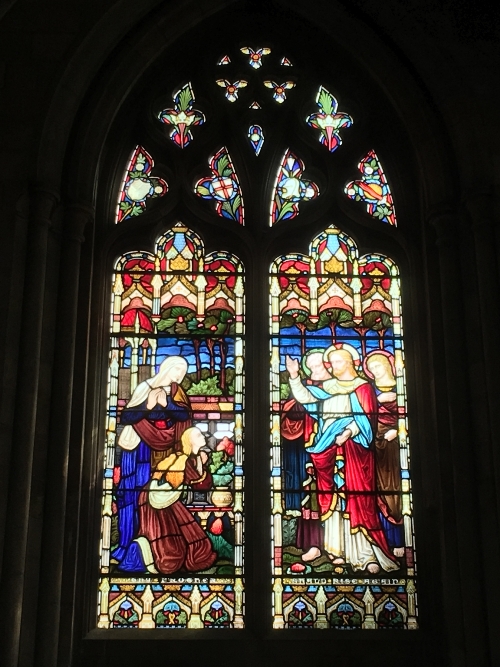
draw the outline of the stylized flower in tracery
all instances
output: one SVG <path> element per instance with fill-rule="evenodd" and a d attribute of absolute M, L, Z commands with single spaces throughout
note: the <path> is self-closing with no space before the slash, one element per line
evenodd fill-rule
<path fill-rule="evenodd" d="M 239 80 L 232 83 L 225 79 L 220 79 L 216 81 L 217 85 L 226 89 L 225 95 L 229 102 L 235 102 L 238 98 L 238 90 L 247 86 L 247 81 L 243 80 Z"/>
<path fill-rule="evenodd" d="M 273 99 L 278 103 L 283 103 L 286 98 L 286 91 L 291 89 L 295 87 L 295 82 L 291 81 L 287 81 L 283 83 L 279 84 L 273 81 L 267 80 L 269 81 L 264 81 L 264 85 L 268 88 L 273 89 Z"/>
<path fill-rule="evenodd" d="M 250 66 L 256 69 L 260 68 L 262 65 L 262 57 L 271 53 L 271 49 L 266 47 L 255 50 L 255 51 L 249 47 L 243 47 L 239 50 L 243 53 L 250 56 L 249 61 Z"/>
<path fill-rule="evenodd" d="M 195 100 L 191 85 L 188 81 L 173 97 L 175 105 L 174 108 L 162 110 L 157 117 L 164 123 L 173 126 L 169 136 L 176 144 L 182 148 L 186 147 L 192 140 L 193 136 L 190 128 L 198 125 L 202 125 L 205 121 L 205 115 L 192 107 Z"/>
<path fill-rule="evenodd" d="M 315 129 L 319 129 L 321 133 L 319 139 L 321 143 L 327 147 L 330 152 L 335 151 L 337 147 L 341 145 L 342 141 L 339 133 L 341 129 L 350 127 L 353 122 L 352 118 L 348 114 L 341 112 L 337 112 L 338 104 L 336 98 L 321 85 L 315 100 L 320 110 L 320 111 L 307 117 L 306 122 Z"/>

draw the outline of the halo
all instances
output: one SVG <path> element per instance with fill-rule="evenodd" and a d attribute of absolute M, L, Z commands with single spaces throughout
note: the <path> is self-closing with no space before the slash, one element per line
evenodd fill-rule
<path fill-rule="evenodd" d="M 328 357 L 331 352 L 337 351 L 343 349 L 349 352 L 353 360 L 354 365 L 359 368 L 361 361 L 359 353 L 357 349 L 353 346 L 349 344 L 345 343 L 338 343 L 327 348 L 324 353 L 323 358 L 329 368 L 330 364 Z"/>
<path fill-rule="evenodd" d="M 311 349 L 306 351 L 306 352 L 302 358 L 301 363 L 301 368 L 308 378 L 309 377 L 311 376 L 311 371 L 307 366 L 305 362 L 310 355 L 315 353 L 318 354 L 324 355 L 324 349 L 322 348 L 313 348 Z"/>
<path fill-rule="evenodd" d="M 374 380 L 374 375 L 369 371 L 368 366 L 369 358 L 377 354 L 384 356 L 388 358 L 391 366 L 392 372 L 394 377 L 396 377 L 395 364 L 394 355 L 384 350 L 374 350 L 364 357 L 363 364 L 363 369 L 365 373 L 370 379 Z"/>

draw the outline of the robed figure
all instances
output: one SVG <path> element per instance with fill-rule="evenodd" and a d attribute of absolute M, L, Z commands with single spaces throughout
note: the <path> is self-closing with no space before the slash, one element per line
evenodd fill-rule
<path fill-rule="evenodd" d="M 391 362 L 392 357 L 385 352 L 374 352 L 366 357 L 366 370 L 369 375 L 373 376 L 378 404 L 378 417 L 375 446 L 377 485 L 379 491 L 378 502 L 381 522 L 389 544 L 395 555 L 401 557 L 404 553 L 404 538 L 402 504 L 402 482 L 400 458 L 400 443 L 398 435 L 398 408 L 397 403 L 396 380 Z"/>
<path fill-rule="evenodd" d="M 118 439 L 118 444 L 122 451 L 119 481 L 117 491 L 117 500 L 119 543 L 112 555 L 122 571 L 141 572 L 147 569 L 137 544 L 134 540 L 138 535 L 139 523 L 139 496 L 143 488 L 150 480 L 159 463 L 173 453 L 181 450 L 181 434 L 191 426 L 191 411 L 189 399 L 180 385 L 187 371 L 187 361 L 181 356 L 171 356 L 163 361 L 156 375 L 138 385 L 121 415 L 121 423 L 124 427 Z"/>
<path fill-rule="evenodd" d="M 285 478 L 285 506 L 287 514 L 297 516 L 296 546 L 303 551 L 302 560 L 308 562 L 320 556 L 323 543 L 323 535 L 315 487 L 315 472 L 305 445 L 309 440 L 314 430 L 316 422 L 312 415 L 294 398 L 285 401 L 282 407 L 281 427 L 283 466 Z M 324 350 L 312 349 L 305 354 L 302 360 L 302 368 L 307 377 L 305 384 L 322 387 L 325 381 L 333 379 L 324 364 L 323 358 Z"/>
<path fill-rule="evenodd" d="M 205 437 L 197 427 L 190 427 L 181 436 L 181 451 L 174 452 L 158 463 L 150 481 L 141 492 L 139 498 L 139 535 L 134 541 L 141 553 L 142 560 L 150 573 L 168 574 L 185 570 L 190 572 L 205 570 L 213 564 L 217 557 L 210 540 L 182 501 L 183 492 L 189 487 L 200 490 L 212 487 L 212 478 L 207 466 L 207 452 L 200 451 L 205 445 Z"/>
<path fill-rule="evenodd" d="M 324 528 L 324 549 L 334 564 L 348 563 L 354 570 L 366 569 L 369 573 L 396 570 L 399 566 L 389 548 L 377 513 L 375 459 L 373 442 L 377 423 L 377 400 L 373 387 L 365 380 L 359 376 L 354 368 L 353 357 L 349 350 L 332 347 L 325 351 L 325 359 L 330 365 L 333 379 L 324 382 L 323 387 L 305 386 L 300 379 L 298 361 L 287 357 L 287 369 L 290 375 L 290 386 L 294 397 L 317 420 L 317 428 L 308 444 L 308 451 L 316 472 L 318 496 Z"/>

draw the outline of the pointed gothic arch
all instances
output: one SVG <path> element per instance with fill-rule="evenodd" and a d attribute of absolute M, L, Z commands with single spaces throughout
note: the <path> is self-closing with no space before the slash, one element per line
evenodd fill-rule
<path fill-rule="evenodd" d="M 77 229 L 79 221 L 83 227 L 85 222 L 81 222 L 82 218 L 82 205 L 85 204 L 93 203 L 93 188 L 96 176 L 96 168 L 100 160 L 95 158 L 99 155 L 104 145 L 100 139 L 98 133 L 93 134 L 92 130 L 98 128 L 100 121 L 103 134 L 107 132 L 111 123 L 102 123 L 102 116 L 99 117 L 99 102 L 92 105 L 96 115 L 91 120 L 87 119 L 77 124 L 77 140 L 73 145 L 72 156 L 68 158 L 68 153 L 65 142 L 62 142 L 65 147 L 58 152 L 61 156 L 65 153 L 69 163 L 74 165 L 79 164 L 79 167 L 73 170 L 75 177 L 65 190 L 65 197 L 70 192 L 69 199 L 65 200 L 76 204 L 80 207 L 78 212 L 74 215 L 68 225 L 73 231 Z M 435 179 L 419 173 L 418 178 L 419 187 L 426 189 L 426 198 L 434 204 L 440 203 L 441 199 L 447 199 L 452 189 L 449 182 L 446 184 L 441 180 L 438 186 Z M 70 281 L 73 285 L 77 283 L 75 270 L 71 271 L 71 265 L 74 259 L 78 258 L 79 252 L 76 250 L 70 258 L 65 260 L 68 271 L 66 275 L 70 276 Z M 361 226 L 359 228 L 349 223 L 347 219 L 350 216 L 346 214 L 346 218 L 343 218 L 343 222 L 347 224 L 347 231 L 355 235 L 364 226 L 360 220 L 355 221 Z M 102 277 L 102 266 L 98 250 L 94 255 L 97 269 L 96 277 L 97 283 Z M 424 149 L 418 149 L 416 152 L 420 157 L 412 162 L 416 164 L 420 158 L 421 163 L 433 164 L 433 166 L 438 162 L 431 159 L 424 159 Z M 302 247 L 306 248 L 305 239 L 305 234 L 301 233 L 300 224 L 296 224 L 291 228 L 298 239 L 302 236 Z M 112 68 L 116 77 L 115 81 L 125 81 L 120 70 L 123 65 L 123 63 Z M 433 143 L 433 147 L 427 154 L 427 158 L 435 150 L 440 150 L 435 148 L 440 142 L 441 135 L 438 129 L 433 135 L 438 139 Z M 77 357 L 82 354 L 81 350 L 86 348 L 86 337 L 79 334 L 78 341 L 85 345 L 77 347 Z M 310 238 L 310 232 L 315 232 L 320 231 L 321 227 L 313 220 L 309 225 L 308 233 Z M 83 385 L 82 375 L 80 375 L 80 388 L 76 385 L 74 398 L 77 403 L 82 394 L 78 393 Z M 93 149 L 87 152 L 83 150 L 84 143 L 82 140 L 82 136 L 91 137 L 91 141 L 87 145 Z M 397 245 L 391 237 L 389 232 L 384 232 L 387 237 L 389 246 L 393 247 Z M 105 106 L 109 109 L 115 109 L 109 99 L 102 103 L 101 111 Z M 410 115 L 414 122 L 413 129 L 415 129 L 413 136 L 418 136 L 418 131 L 416 127 L 418 123 L 414 115 Z M 364 243 L 372 235 L 367 226 L 362 234 L 365 238 Z M 408 266 L 415 266 L 415 258 L 408 252 Z M 74 432 L 77 434 L 81 427 L 78 423 L 78 416 L 73 424 Z M 279 251 L 279 241 L 277 237 L 273 248 L 276 255 Z M 401 93 L 397 105 L 399 108 L 405 104 L 402 101 L 405 96 Z M 446 164 L 446 151 L 441 151 L 442 160 L 441 164 Z M 128 229 L 127 236 L 129 237 L 127 243 L 134 237 L 134 232 Z M 435 117 L 430 112 L 431 125 L 436 126 L 438 122 L 434 123 Z M 82 305 L 82 310 L 85 311 L 85 296 L 79 301 Z M 83 267 L 88 266 L 88 256 L 84 256 Z M 144 36 L 150 31 L 150 27 L 144 27 Z M 151 228 L 150 233 L 151 239 L 157 231 Z M 98 210 L 102 211 L 102 199 L 98 206 Z M 391 169 L 386 169 L 390 175 L 396 172 Z M 392 90 L 394 96 L 399 97 L 394 91 L 397 87 L 396 85 Z M 84 282 L 87 278 L 87 274 L 83 273 L 82 276 Z M 54 524 L 61 519 L 60 514 L 58 519 L 54 517 Z M 123 242 L 117 239 L 116 245 L 117 247 Z M 67 244 L 71 247 L 74 243 L 74 239 Z M 73 298 L 68 298 L 68 302 L 75 301 L 73 293 Z M 411 246 L 411 240 L 406 239 L 406 243 Z M 67 326 L 70 328 L 75 325 L 69 322 Z M 448 174 L 450 170 L 445 168 L 443 171 Z M 405 188 L 400 187 L 398 191 L 403 192 Z M 73 576 L 70 565 L 70 578 Z M 357 174 L 353 173 L 351 178 L 355 178 Z M 84 521 L 83 527 L 84 533 L 86 530 Z M 419 87 L 414 86 L 414 93 Z M 412 287 L 412 294 L 417 293 Z M 362 154 L 358 154 L 356 159 L 360 158 Z M 42 165 L 43 160 L 41 155 L 40 162 Z M 215 238 L 217 237 L 217 232 L 214 230 Z M 411 125 L 411 121 L 407 123 L 408 127 Z M 402 258 L 403 264 L 406 258 Z M 401 183 L 405 180 L 403 176 Z M 369 70 L 370 65 L 366 64 Z M 114 111 L 110 111 L 111 116 Z M 436 167 L 436 171 L 441 170 Z M 112 173 L 112 169 L 107 173 Z M 103 185 L 103 190 L 107 189 Z M 99 305 L 95 307 L 99 310 Z M 53 530 L 54 534 L 58 531 Z M 277 231 L 275 236 L 278 237 Z"/>

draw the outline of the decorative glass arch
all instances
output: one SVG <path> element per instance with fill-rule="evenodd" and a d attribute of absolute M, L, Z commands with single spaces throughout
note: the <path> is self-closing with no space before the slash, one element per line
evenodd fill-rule
<path fill-rule="evenodd" d="M 272 265 L 270 277 L 271 315 L 271 377 L 272 503 L 274 628 L 416 628 L 415 548 L 413 530 L 406 406 L 404 355 L 399 272 L 395 262 L 380 254 L 359 255 L 355 242 L 333 224 L 312 240 L 308 256 L 297 253 L 279 256 Z"/>
<path fill-rule="evenodd" d="M 240 259 L 224 251 L 205 253 L 201 238 L 179 222 L 156 241 L 155 252 L 128 252 L 117 260 L 113 280 L 109 349 L 108 400 L 102 524 L 99 611 L 99 627 L 175 628 L 242 627 L 244 612 L 243 583 L 243 446 L 244 272 Z"/>
<path fill-rule="evenodd" d="M 131 250 L 115 262 L 112 292 L 99 597 L 99 628 L 242 628 L 244 624 L 243 511 L 244 333 L 244 270 L 237 256 L 225 251 L 206 253 L 202 237 L 178 221 L 157 240 L 154 252 Z M 333 224 L 313 239 L 308 254 L 284 253 L 272 263 L 270 278 L 272 556 L 274 628 L 388 629 L 417 627 L 415 556 L 407 430 L 405 369 L 398 266 L 383 253 L 359 255 L 355 241 Z M 255 198 L 265 196 L 264 236 L 313 210 L 316 199 L 338 194 L 352 173 L 321 178 L 313 153 L 334 164 L 342 145 L 349 142 L 353 117 L 338 110 L 337 98 L 321 84 L 309 99 L 318 111 L 299 118 L 305 140 L 291 138 L 273 154 L 273 127 L 263 111 L 280 114 L 297 99 L 301 79 L 287 80 L 292 61 L 266 47 L 244 47 L 212 61 L 226 77 L 210 80 L 213 103 L 241 116 L 245 155 L 205 132 L 214 118 L 194 107 L 199 82 L 177 85 L 172 107 L 157 112 L 153 121 L 162 127 L 165 147 L 193 176 L 191 183 L 171 183 L 173 192 L 183 186 L 189 210 L 235 231 L 237 255 L 256 241 Z M 152 174 L 154 158 L 138 144 L 123 174 L 116 222 L 144 213 L 142 221 L 171 198 L 166 181 Z M 346 183 L 342 195 L 364 203 L 373 223 L 396 224 L 392 194 L 374 149 L 357 164 L 362 178 Z M 256 162 L 265 170 L 266 189 L 254 190 L 248 175 Z M 211 168 L 188 162 L 194 140 Z M 259 157 L 265 138 L 270 158 Z M 211 109 L 201 93 L 199 107 Z M 262 353 L 256 357 L 267 367 L 267 359 Z M 246 78 L 233 69 L 238 62 Z"/>

